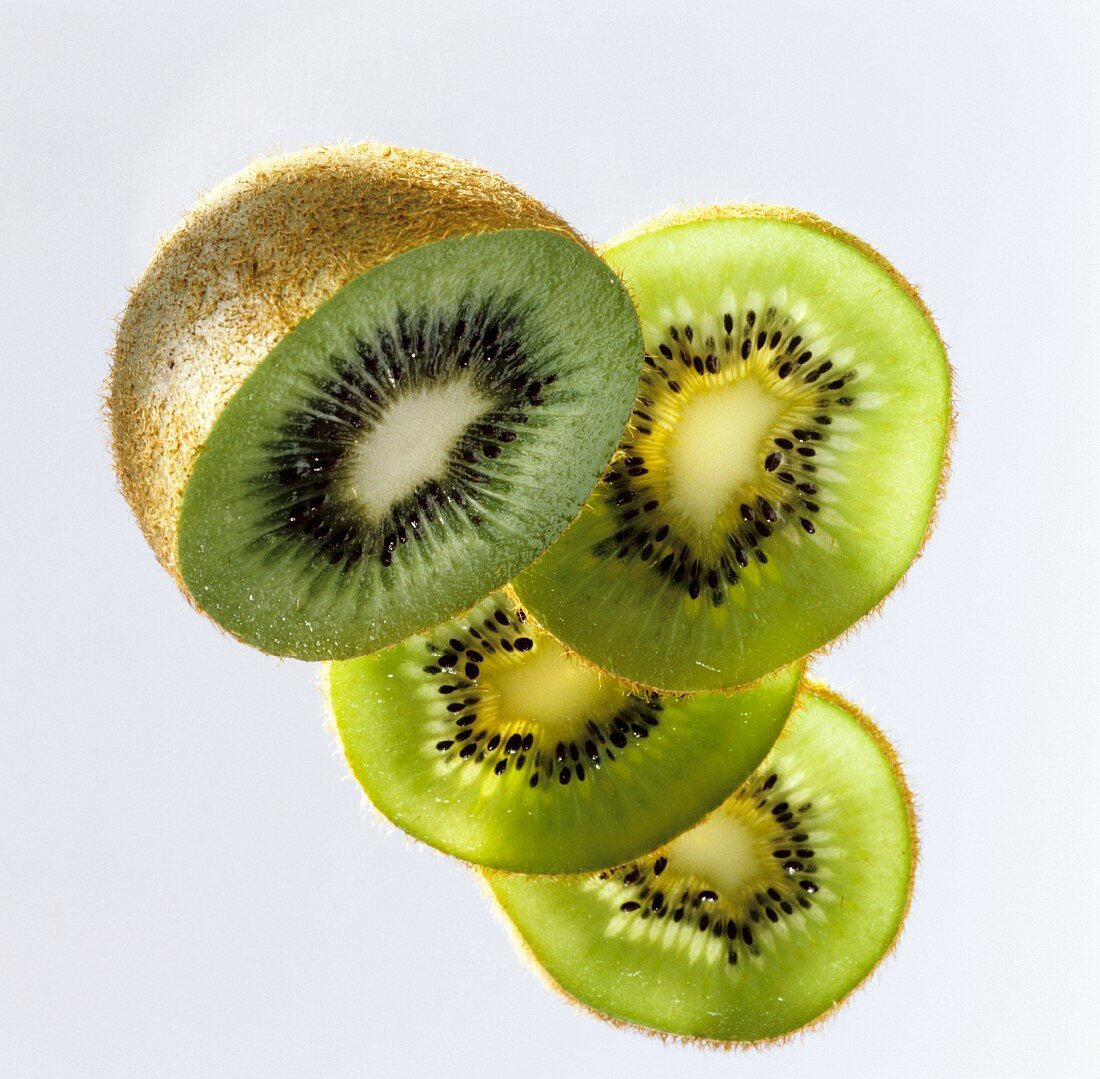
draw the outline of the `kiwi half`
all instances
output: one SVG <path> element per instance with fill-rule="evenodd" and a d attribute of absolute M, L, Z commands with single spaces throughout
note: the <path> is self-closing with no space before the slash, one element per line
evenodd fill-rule
<path fill-rule="evenodd" d="M 891 747 L 863 714 L 819 685 L 803 697 L 785 732 L 759 770 L 708 819 L 648 856 L 610 871 L 583 877 L 544 878 L 486 873 L 491 890 L 535 959 L 564 992 L 605 1017 L 688 1038 L 747 1043 L 780 1038 L 822 1017 L 865 979 L 891 947 L 902 925 L 912 886 L 916 844 L 911 797 Z"/>
<path fill-rule="evenodd" d="M 927 309 L 899 273 L 867 245 L 813 215 L 777 207 L 733 206 L 661 218 L 610 244 L 603 254 L 632 291 L 643 326 L 647 359 L 630 425 L 611 465 L 583 512 L 555 545 L 514 583 L 529 614 L 566 643 L 616 675 L 661 689 L 692 690 L 744 684 L 833 640 L 881 602 L 915 559 L 930 528 L 944 469 L 951 418 L 950 377 L 945 350 Z"/>
<path fill-rule="evenodd" d="M 790 711 L 803 673 L 797 663 L 740 692 L 699 694 L 689 698 L 637 692 L 585 663 L 531 624 L 507 594 L 497 592 L 457 619 L 382 653 L 327 665 L 327 690 L 336 728 L 350 767 L 373 804 L 393 822 L 428 844 L 474 863 L 522 872 L 560 873 L 607 867 L 655 848 L 720 804 L 768 753 Z"/>
<path fill-rule="evenodd" d="M 205 198 L 165 242 L 135 289 L 120 326 L 109 390 L 115 452 L 122 487 L 156 553 L 197 606 L 237 637 L 268 652 L 313 659 L 353 656 L 394 643 L 469 606 L 528 564 L 565 528 L 604 469 L 627 420 L 642 361 L 641 333 L 628 296 L 615 275 L 552 213 L 493 174 L 443 155 L 369 145 L 322 149 L 261 161 Z"/>

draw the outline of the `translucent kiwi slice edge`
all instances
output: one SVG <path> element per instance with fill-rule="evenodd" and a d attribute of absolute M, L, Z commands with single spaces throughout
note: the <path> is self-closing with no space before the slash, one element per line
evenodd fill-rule
<path fill-rule="evenodd" d="M 618 864 L 669 840 L 723 801 L 766 755 L 786 721 L 801 682 L 801 664 L 794 665 L 734 694 L 703 693 L 687 697 L 639 692 L 583 662 L 531 623 L 508 595 L 498 592 L 459 618 L 376 655 L 328 664 L 326 680 L 336 730 L 352 771 L 375 808 L 415 837 L 464 860 L 516 872 L 571 873 Z"/>
<path fill-rule="evenodd" d="M 643 859 L 597 875 L 557 879 L 486 874 L 488 884 L 526 949 L 564 993 L 606 1018 L 677 1036 L 729 1043 L 751 1043 L 781 1038 L 825 1016 L 870 974 L 895 941 L 909 903 L 916 848 L 911 798 L 891 748 L 866 717 L 821 686 L 804 696 L 788 727 L 761 767 L 723 806 L 697 826 Z"/>
<path fill-rule="evenodd" d="M 774 208 L 733 207 L 657 224 L 604 251 L 631 291 L 643 326 L 647 359 L 629 428 L 611 464 L 580 517 L 514 585 L 532 616 L 569 645 L 618 676 L 661 689 L 688 691 L 744 684 L 833 640 L 882 602 L 910 566 L 928 534 L 942 481 L 951 422 L 950 377 L 944 346 L 919 296 L 887 262 L 860 242 L 812 216 Z"/>

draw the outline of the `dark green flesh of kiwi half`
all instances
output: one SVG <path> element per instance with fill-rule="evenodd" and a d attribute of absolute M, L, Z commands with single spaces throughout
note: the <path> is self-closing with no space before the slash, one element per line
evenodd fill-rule
<path fill-rule="evenodd" d="M 180 521 L 180 562 L 185 581 L 199 605 L 233 634 L 267 651 L 307 659 L 344 658 L 382 648 L 471 605 L 529 563 L 567 526 L 605 467 L 628 416 L 642 360 L 640 330 L 628 297 L 611 270 L 579 245 L 546 231 L 513 230 L 437 242 L 391 260 L 350 283 L 283 339 L 234 396 L 218 419 L 191 473 Z"/>
<path fill-rule="evenodd" d="M 605 1016 L 667 1033 L 724 1042 L 751 1042 L 781 1037 L 818 1019 L 860 983 L 888 951 L 900 928 L 909 895 L 914 856 L 908 796 L 878 735 L 832 695 L 813 692 L 803 697 L 782 737 L 758 771 L 706 821 L 645 857 L 596 875 L 556 879 L 487 873 L 489 885 L 534 957 L 566 993 Z"/>
<path fill-rule="evenodd" d="M 788 667 L 751 688 L 732 694 L 701 693 L 689 698 L 637 692 L 586 665 L 528 622 L 524 611 L 499 592 L 460 617 L 379 654 L 328 665 L 328 688 L 336 727 L 351 768 L 373 804 L 392 821 L 426 843 L 471 862 L 519 872 L 564 873 L 606 867 L 638 855 L 673 837 L 720 803 L 769 751 L 790 712 L 801 677 L 800 665 Z"/>
<path fill-rule="evenodd" d="M 630 427 L 586 509 L 555 545 L 514 583 L 531 615 L 562 640 L 614 674 L 652 687 L 686 691 L 744 684 L 835 639 L 882 600 L 913 561 L 926 534 L 941 476 L 950 417 L 949 376 L 944 350 L 934 328 L 910 293 L 875 262 L 842 241 L 801 225 L 769 220 L 714 220 L 670 227 L 614 247 L 606 256 L 631 289 L 642 321 L 647 357 Z"/>

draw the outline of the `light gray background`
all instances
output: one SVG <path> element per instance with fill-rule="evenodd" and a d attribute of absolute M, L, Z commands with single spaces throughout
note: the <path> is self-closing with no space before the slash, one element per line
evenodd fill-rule
<path fill-rule="evenodd" d="M 1097 267 L 1097 21 L 1088 3 L 598 4 L 543 4 L 200 5 L 0 5 L 0 246 L 4 420 L 0 789 L 0 1074 L 7 1076 L 339 1076 L 603 1074 L 617 1076 L 1083 1075 L 1095 1065 L 1098 949 L 1096 627 Z M 614 1030 L 565 1005 L 522 968 L 468 873 L 366 818 L 324 727 L 312 667 L 265 658 L 227 639 L 188 608 L 145 546 L 114 486 L 98 400 L 115 318 L 156 239 L 203 190 L 262 152 L 366 136 L 466 155 L 511 176 L 598 240 L 672 202 L 753 198 L 808 207 L 869 238 L 925 289 L 957 366 L 959 424 L 950 494 L 927 553 L 881 616 L 818 665 L 818 673 L 868 707 L 894 738 L 922 800 L 924 858 L 909 926 L 894 957 L 830 1025 L 782 1048 L 730 1058 Z"/>

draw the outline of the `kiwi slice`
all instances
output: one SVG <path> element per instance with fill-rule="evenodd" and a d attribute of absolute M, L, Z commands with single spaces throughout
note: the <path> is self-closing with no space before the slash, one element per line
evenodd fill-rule
<path fill-rule="evenodd" d="M 655 848 L 719 805 L 768 753 L 790 711 L 803 673 L 797 663 L 740 692 L 679 697 L 636 691 L 585 663 L 531 623 L 506 593 L 496 593 L 462 616 L 379 654 L 327 665 L 327 689 L 338 735 L 351 768 L 372 803 L 392 821 L 429 845 L 475 863 L 521 872 L 560 873 L 607 867 Z"/>
<path fill-rule="evenodd" d="M 631 289 L 643 326 L 647 359 L 630 425 L 609 469 L 581 515 L 552 548 L 514 583 L 531 615 L 569 645 L 615 674 L 661 689 L 692 690 L 744 684 L 835 639 L 885 599 L 917 555 L 930 528 L 944 469 L 951 417 L 949 369 L 943 344 L 918 294 L 880 254 L 826 222 L 795 210 L 752 206 L 717 208 L 661 219 L 608 246 L 604 255 Z"/>
<path fill-rule="evenodd" d="M 441 155 L 369 145 L 318 150 L 262 161 L 205 198 L 162 247 L 135 290 L 120 327 L 109 394 L 116 456 L 122 486 L 156 552 L 196 605 L 236 637 L 270 653 L 316 659 L 352 656 L 389 645 L 468 607 L 528 564 L 568 525 L 605 467 L 629 414 L 644 353 L 637 318 L 619 279 L 551 213 L 492 173 Z"/>
<path fill-rule="evenodd" d="M 892 749 L 865 715 L 818 685 L 802 698 L 787 728 L 760 769 L 709 818 L 650 855 L 610 871 L 582 877 L 544 878 L 486 873 L 490 888 L 535 959 L 564 992 L 607 1018 L 681 1036 L 723 1042 L 755 1042 L 782 1037 L 824 1016 L 867 977 L 896 940 L 909 902 L 916 849 L 912 800 Z"/>

